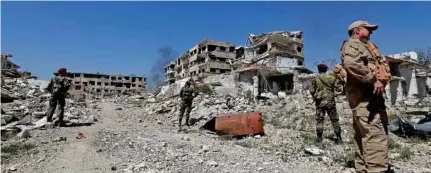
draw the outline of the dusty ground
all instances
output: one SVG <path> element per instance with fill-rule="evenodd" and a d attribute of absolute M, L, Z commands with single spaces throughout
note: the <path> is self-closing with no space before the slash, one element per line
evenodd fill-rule
<path fill-rule="evenodd" d="M 278 128 L 269 124 L 265 124 L 266 136 L 251 137 L 239 140 L 226 137 L 222 137 L 200 130 L 198 126 L 194 126 L 187 130 L 187 133 L 177 133 L 176 121 L 173 114 L 148 114 L 143 107 L 126 107 L 109 102 L 100 102 L 101 116 L 96 123 L 90 126 L 64 127 L 52 129 L 31 131 L 32 138 L 26 139 L 13 139 L 7 142 L 16 142 L 20 144 L 35 144 L 27 151 L 22 151 L 10 158 L 7 163 L 2 164 L 2 172 L 9 170 L 14 172 L 51 173 L 65 172 L 69 173 L 112 172 L 302 172 L 350 172 L 345 167 L 345 161 L 349 159 L 349 153 L 352 142 L 347 139 L 344 145 L 335 145 L 331 140 L 325 139 L 322 145 L 315 145 L 325 152 L 321 155 L 311 155 L 304 152 L 304 148 L 311 148 L 315 146 L 312 131 L 308 130 L 301 131 L 289 128 Z M 391 162 L 400 167 L 396 172 L 431 172 L 429 160 L 431 153 L 431 142 L 416 141 L 414 144 L 406 142 L 399 145 L 392 143 L 393 153 L 409 156 L 406 161 L 398 159 Z M 331 135 L 332 128 L 328 121 L 324 132 L 327 138 Z M 400 150 L 413 145 L 416 147 L 410 152 Z M 83 133 L 86 138 L 77 139 L 78 133 Z M 391 135 L 396 141 L 403 140 Z M 122 110 L 116 110 L 119 106 Z M 397 158 L 400 156 L 391 156 Z"/>

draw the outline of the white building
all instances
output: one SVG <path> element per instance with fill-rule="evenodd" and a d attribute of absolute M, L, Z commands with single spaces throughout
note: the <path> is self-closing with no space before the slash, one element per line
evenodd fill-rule
<path fill-rule="evenodd" d="M 387 94 L 390 105 L 396 105 L 409 99 L 421 99 L 427 96 L 426 86 L 427 84 L 427 67 L 423 66 L 418 63 L 418 54 L 415 52 L 407 52 L 403 53 L 385 56 L 389 62 L 392 79 L 386 87 Z"/>

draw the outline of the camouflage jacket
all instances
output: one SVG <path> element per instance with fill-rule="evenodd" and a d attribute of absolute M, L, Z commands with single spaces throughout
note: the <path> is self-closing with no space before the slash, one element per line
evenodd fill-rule
<path fill-rule="evenodd" d="M 193 87 L 189 86 L 185 86 L 181 89 L 180 94 L 180 96 L 183 101 L 189 101 L 193 100 L 194 96 L 195 98 L 196 93 Z"/>
<path fill-rule="evenodd" d="M 67 77 L 57 76 L 56 76 L 52 78 L 46 89 L 48 91 L 53 95 L 60 96 L 65 96 L 65 95 L 70 88 L 71 85 Z"/>
<path fill-rule="evenodd" d="M 335 76 L 328 74 L 319 74 L 319 76 L 315 78 L 312 82 L 312 86 L 310 90 L 311 95 L 312 95 L 316 105 L 320 105 L 335 104 L 335 96 L 336 80 Z"/>

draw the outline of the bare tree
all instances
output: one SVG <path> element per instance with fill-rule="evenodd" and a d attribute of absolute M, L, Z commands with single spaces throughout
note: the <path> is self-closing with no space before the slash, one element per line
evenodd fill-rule
<path fill-rule="evenodd" d="M 429 67 L 431 64 L 431 47 L 427 47 L 426 51 L 416 50 L 416 52 L 418 55 L 418 62 L 423 65 L 427 67 Z"/>

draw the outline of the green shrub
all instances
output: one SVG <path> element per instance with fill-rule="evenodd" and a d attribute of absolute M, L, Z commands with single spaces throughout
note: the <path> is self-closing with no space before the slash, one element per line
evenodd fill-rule
<path fill-rule="evenodd" d="M 198 92 L 203 94 L 207 94 L 210 95 L 214 93 L 214 92 L 213 88 L 209 85 L 208 84 L 205 84 L 198 86 L 197 89 Z"/>

